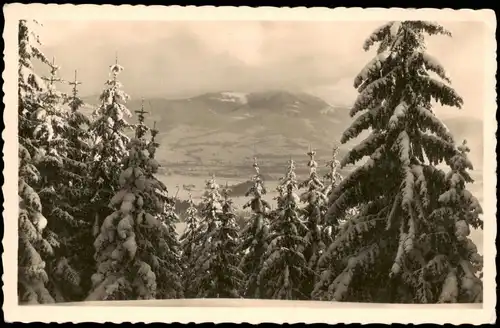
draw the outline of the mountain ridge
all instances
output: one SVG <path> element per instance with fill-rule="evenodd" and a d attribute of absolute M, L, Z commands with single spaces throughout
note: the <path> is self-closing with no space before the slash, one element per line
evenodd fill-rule
<path fill-rule="evenodd" d="M 294 92 L 283 90 L 271 90 L 267 91 L 248 92 L 234 91 L 230 91 L 210 92 L 190 97 L 174 98 L 152 97 L 147 98 L 149 103 L 162 101 L 168 103 L 203 102 L 208 103 L 219 104 L 222 108 L 215 108 L 216 111 L 231 109 L 228 111 L 240 111 L 243 109 L 261 110 L 266 109 L 296 109 L 301 107 L 305 107 L 310 110 L 323 111 L 323 113 L 327 113 L 329 109 L 333 110 L 337 106 L 333 106 L 320 97 L 304 92 Z M 97 107 L 99 95 L 90 95 L 81 98 L 86 103 Z M 129 106 L 134 105 L 141 101 L 141 98 L 131 98 L 128 103 Z"/>
<path fill-rule="evenodd" d="M 319 97 L 308 93 L 282 90 L 269 90 L 256 92 L 226 91 L 206 93 L 186 98 L 170 99 L 158 97 L 145 99 L 143 104 L 140 98 L 131 99 L 127 104 L 132 113 L 143 105 L 146 111 L 151 112 L 146 117 L 146 124 L 152 125 L 155 120 L 160 131 L 161 146 L 158 152 L 158 159 L 175 172 L 184 172 L 189 166 L 194 172 L 221 171 L 228 175 L 251 174 L 251 165 L 248 164 L 253 156 L 259 157 L 263 164 L 274 168 L 272 174 L 279 174 L 290 157 L 307 162 L 306 152 L 310 146 L 316 149 L 318 160 L 325 161 L 329 159 L 333 144 L 338 143 L 343 132 L 353 121 L 347 106 L 333 106 Z M 482 165 L 482 141 L 478 137 L 478 129 L 482 129 L 482 121 L 473 121 L 459 117 L 443 120 L 459 143 L 463 139 L 473 139 L 474 165 Z M 365 136 L 365 132 L 356 139 L 341 145 L 341 155 Z M 92 104 L 91 98 L 85 96 L 83 100 Z M 135 114 L 130 121 L 136 122 Z M 94 97 L 94 105 L 98 103 Z"/>

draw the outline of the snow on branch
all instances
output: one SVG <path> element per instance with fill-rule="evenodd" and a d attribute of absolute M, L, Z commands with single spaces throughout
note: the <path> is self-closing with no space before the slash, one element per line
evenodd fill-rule
<path fill-rule="evenodd" d="M 407 114 L 409 108 L 408 104 L 404 101 L 401 101 L 396 107 L 394 111 L 394 113 L 389 120 L 389 129 L 394 129 L 399 126 L 400 123 L 403 123 L 400 121 L 403 121 Z"/>
<path fill-rule="evenodd" d="M 430 35 L 439 35 L 439 34 L 448 36 L 452 36 L 451 32 L 450 32 L 436 22 L 428 21 L 424 21 L 418 20 L 416 21 L 406 21 L 405 24 L 417 31 L 424 31 Z"/>
<path fill-rule="evenodd" d="M 451 143 L 453 142 L 453 137 L 450 132 L 450 131 L 443 122 L 436 117 L 433 112 L 425 108 L 420 106 L 415 106 L 413 113 L 417 116 L 422 127 L 426 127 L 432 132 L 444 140 Z"/>
<path fill-rule="evenodd" d="M 405 166 L 409 166 L 410 162 L 410 140 L 409 136 L 407 132 L 403 130 L 399 135 L 397 141 L 398 148 L 399 150 L 399 157 L 401 164 Z"/>
<path fill-rule="evenodd" d="M 428 76 L 422 75 L 418 77 L 421 81 L 420 82 L 423 88 L 423 93 L 428 95 L 428 98 L 433 98 L 437 102 L 441 103 L 441 105 L 446 105 L 452 107 L 462 108 L 463 103 L 463 99 L 459 96 L 455 90 L 449 86 Z"/>
<path fill-rule="evenodd" d="M 352 117 L 361 111 L 378 106 L 380 101 L 390 93 L 393 87 L 393 83 L 395 71 L 394 69 L 384 76 L 368 84 L 366 88 L 360 93 L 356 99 L 354 104 L 350 111 L 350 116 Z"/>
<path fill-rule="evenodd" d="M 358 75 L 354 78 L 354 87 L 357 88 L 361 86 L 365 81 L 376 78 L 381 76 L 382 68 L 386 61 L 390 55 L 390 51 L 385 51 L 375 56 L 369 63 L 368 62 Z"/>
<path fill-rule="evenodd" d="M 375 43 L 380 42 L 381 42 L 390 35 L 391 27 L 394 23 L 395 22 L 389 22 L 379 27 L 374 31 L 371 34 L 365 41 L 363 45 L 363 50 L 368 51 Z"/>
<path fill-rule="evenodd" d="M 418 137 L 429 161 L 433 165 L 438 164 L 451 158 L 455 154 L 456 150 L 453 143 L 448 142 L 436 136 L 423 133 L 420 132 Z"/>
<path fill-rule="evenodd" d="M 366 156 L 369 156 L 375 152 L 385 141 L 386 134 L 374 130 L 371 134 L 360 143 L 349 151 L 344 157 L 341 161 L 341 167 L 344 167 L 349 164 L 353 164 L 361 159 Z"/>
<path fill-rule="evenodd" d="M 437 59 L 430 55 L 426 53 L 422 52 L 416 52 L 411 57 L 408 62 L 412 63 L 418 67 L 423 66 L 427 71 L 431 71 L 437 75 L 442 79 L 451 85 L 451 81 L 447 75 L 445 69 Z"/>
<path fill-rule="evenodd" d="M 337 301 L 341 301 L 345 299 L 349 291 L 349 288 L 355 274 L 358 269 L 361 268 L 365 271 L 370 269 L 370 267 L 373 267 L 377 259 L 381 252 L 380 246 L 376 243 L 373 244 L 362 249 L 357 254 L 353 256 L 348 259 L 348 263 L 346 267 L 342 273 L 336 278 L 332 284 L 332 288 L 333 294 L 332 300 Z"/>

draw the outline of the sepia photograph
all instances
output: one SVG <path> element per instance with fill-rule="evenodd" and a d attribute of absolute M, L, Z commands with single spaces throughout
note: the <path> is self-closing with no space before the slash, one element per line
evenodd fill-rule
<path fill-rule="evenodd" d="M 211 8 L 212 19 L 147 17 L 148 7 L 137 7 L 135 18 L 106 19 L 105 14 L 91 18 L 91 11 L 110 12 L 121 7 L 105 6 L 84 11 L 85 6 L 67 6 L 68 16 L 54 8 L 28 12 L 29 4 L 10 10 L 11 53 L 4 77 L 13 87 L 8 89 L 12 121 L 5 122 L 4 177 L 16 189 L 14 178 L 17 171 L 17 200 L 4 185 L 3 192 L 16 236 L 9 239 L 18 269 L 9 281 L 17 295 L 15 307 L 65 305 L 67 310 L 87 303 L 93 306 L 204 306 L 260 306 L 298 301 L 300 305 L 341 306 L 431 305 L 437 309 L 450 303 L 479 311 L 485 308 L 489 291 L 495 284 L 496 189 L 495 130 L 495 36 L 496 22 L 493 13 L 476 15 L 471 11 L 461 19 L 448 19 L 456 10 L 440 16 L 403 10 L 407 15 L 374 14 L 373 18 L 307 19 L 306 8 L 301 18 L 259 19 L 259 15 L 218 19 L 218 8 Z M 494 294 L 487 309 L 494 309 Z M 7 175 L 7 160 L 13 170 Z"/>

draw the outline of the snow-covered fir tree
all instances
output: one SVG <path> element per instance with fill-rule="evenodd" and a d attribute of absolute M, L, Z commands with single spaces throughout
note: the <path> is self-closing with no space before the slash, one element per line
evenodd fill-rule
<path fill-rule="evenodd" d="M 72 87 L 71 94 L 63 94 L 63 103 L 66 107 L 64 113 L 66 123 L 64 136 L 66 143 L 64 161 L 66 183 L 60 184 L 58 190 L 55 195 L 48 195 L 57 200 L 57 203 L 63 206 L 67 214 L 71 215 L 79 224 L 56 225 L 53 230 L 58 233 L 62 228 L 65 238 L 64 247 L 60 248 L 65 251 L 63 255 L 58 255 L 64 258 L 78 274 L 80 278 L 80 287 L 77 293 L 66 294 L 66 298 L 71 301 L 82 300 L 87 294 L 91 287 L 91 276 L 94 271 L 95 262 L 93 256 L 93 238 L 91 226 L 93 222 L 93 210 L 88 205 L 94 193 L 92 186 L 92 179 L 87 175 L 91 160 L 91 149 L 89 143 L 89 135 L 87 129 L 90 123 L 89 118 L 80 111 L 85 104 L 78 95 L 78 86 L 82 84 L 77 78 L 77 71 L 75 70 L 73 79 L 66 82 Z M 59 266 L 59 271 L 64 270 L 64 266 Z"/>
<path fill-rule="evenodd" d="M 73 130 L 68 121 L 69 113 L 64 104 L 65 95 L 58 91 L 57 84 L 64 81 L 57 75 L 60 67 L 56 65 L 54 58 L 50 64 L 50 75 L 42 78 L 46 81 L 47 90 L 40 97 L 40 107 L 33 114 L 33 120 L 35 125 L 34 136 L 34 141 L 42 152 L 37 165 L 42 177 L 39 194 L 43 207 L 42 213 L 49 218 L 48 227 L 57 237 L 59 244 L 54 250 L 54 259 L 47 263 L 51 273 L 50 288 L 57 301 L 74 300 L 81 300 L 84 296 L 81 287 L 81 277 L 78 271 L 72 265 L 80 261 L 72 241 L 76 232 L 91 228 L 90 223 L 83 220 L 79 216 L 78 206 L 82 201 L 82 192 L 85 186 L 86 164 L 80 161 L 71 159 L 69 155 L 74 151 L 74 146 L 71 142 L 72 135 L 81 133 Z"/>
<path fill-rule="evenodd" d="M 241 252 L 238 251 L 238 246 L 241 241 L 239 235 L 239 228 L 236 223 L 233 202 L 229 195 L 229 189 L 226 183 L 226 187 L 222 191 L 222 213 L 220 217 L 220 225 L 213 239 L 216 247 L 215 251 L 217 255 L 215 263 L 212 263 L 211 268 L 217 278 L 216 283 L 217 297 L 222 298 L 237 298 L 241 297 L 241 292 L 245 279 L 245 275 L 239 267 L 241 260 Z"/>
<path fill-rule="evenodd" d="M 128 151 L 126 146 L 129 142 L 129 138 L 124 132 L 132 126 L 125 120 L 133 115 L 125 105 L 130 97 L 122 89 L 122 85 L 117 76 L 125 69 L 118 62 L 117 57 L 115 63 L 110 66 L 110 77 L 105 83 L 105 87 L 99 98 L 100 104 L 93 113 L 93 119 L 90 123 L 88 131 L 92 150 L 91 156 L 92 164 L 89 168 L 92 180 L 92 188 L 95 192 L 88 205 L 91 211 L 93 210 L 92 218 L 96 220 L 99 227 L 103 218 L 107 216 L 111 212 L 107 208 L 107 203 L 119 187 L 118 182 L 120 173 L 123 166 L 122 161 L 127 158 Z"/>
<path fill-rule="evenodd" d="M 302 237 L 307 233 L 307 227 L 301 222 L 299 211 L 299 198 L 297 194 L 297 185 L 294 160 L 290 160 L 288 170 L 286 176 L 282 178 L 280 184 L 277 189 L 280 193 L 278 200 L 278 206 L 272 218 L 268 240 L 268 247 L 263 256 L 263 260 L 258 277 L 259 284 L 262 292 L 261 298 L 270 299 L 303 300 L 309 299 L 309 295 L 304 295 L 301 290 L 304 279 L 314 279 L 314 273 L 308 266 L 306 260 L 301 252 L 307 244 L 306 240 Z"/>
<path fill-rule="evenodd" d="M 201 246 L 201 242 L 205 228 L 206 228 L 199 217 L 195 204 L 190 193 L 188 201 L 189 205 L 186 211 L 186 218 L 185 216 L 186 227 L 179 239 L 181 246 L 181 260 L 183 272 L 182 278 L 184 289 L 184 297 L 189 298 L 196 297 L 196 291 L 191 290 L 190 285 L 194 278 L 196 273 L 196 261 L 197 251 Z"/>
<path fill-rule="evenodd" d="M 49 279 L 46 270 L 46 259 L 53 255 L 53 246 L 57 246 L 58 242 L 51 233 L 47 234 L 45 228 L 48 222 L 42 214 L 42 206 L 39 196 L 33 187 L 41 181 L 41 176 L 34 164 L 39 152 L 37 146 L 33 144 L 33 130 L 32 115 L 39 107 L 40 95 L 46 88 L 44 81 L 34 72 L 32 60 L 39 60 L 44 63 L 49 62 L 40 50 L 38 37 L 30 28 L 28 21 L 19 20 L 18 49 L 19 58 L 18 67 L 18 107 L 19 175 L 18 179 L 19 211 L 18 222 L 19 226 L 18 249 L 18 299 L 20 303 L 37 304 L 55 302 L 46 287 Z"/>
<path fill-rule="evenodd" d="M 182 271 L 180 253 L 180 245 L 175 227 L 175 224 L 179 222 L 178 216 L 175 212 L 175 197 L 169 196 L 166 186 L 154 176 L 160 166 L 155 159 L 155 152 L 159 144 L 156 140 L 156 136 L 159 132 L 156 128 L 156 121 L 153 127 L 150 131 L 151 135 L 151 139 L 147 146 L 149 153 L 149 160 L 147 169 L 145 172 L 146 177 L 155 182 L 156 186 L 154 190 L 163 203 L 163 210 L 158 212 L 155 217 L 162 223 L 161 229 L 150 235 L 156 240 L 152 243 L 153 249 L 148 250 L 152 258 L 153 268 L 157 278 L 157 289 L 156 298 L 161 299 L 183 298 Z M 139 119 L 139 124 L 136 129 L 142 131 L 139 133 L 144 133 L 149 129 L 144 124 L 144 112 L 142 108 L 138 113 Z"/>
<path fill-rule="evenodd" d="M 200 217 L 200 222 L 197 231 L 192 231 L 191 242 L 190 246 L 186 245 L 186 240 L 183 241 L 184 250 L 189 246 L 191 255 L 189 261 L 186 265 L 185 280 L 186 284 L 184 293 L 186 298 L 204 298 L 208 294 L 204 292 L 213 288 L 209 269 L 210 265 L 212 246 L 211 240 L 218 224 L 218 217 L 222 213 L 221 198 L 219 187 L 215 180 L 215 175 L 212 178 L 206 181 L 205 191 L 202 198 Z M 186 278 L 191 280 L 186 282 Z"/>
<path fill-rule="evenodd" d="M 31 142 L 34 127 L 33 120 L 33 113 L 40 108 L 41 96 L 47 89 L 45 81 L 34 71 L 33 62 L 35 60 L 50 67 L 50 62 L 40 49 L 41 43 L 38 36 L 35 32 L 33 26 L 36 22 L 24 20 L 20 20 L 18 26 L 18 102 L 19 118 L 18 127 L 19 141 L 27 146 L 30 152 L 35 152 L 36 148 Z"/>
<path fill-rule="evenodd" d="M 328 170 L 324 177 L 324 188 L 323 193 L 328 197 L 335 188 L 343 179 L 342 175 L 338 171 L 340 165 L 340 161 L 338 160 L 339 148 L 336 144 L 335 146 L 334 144 L 332 152 L 332 158 L 325 164 Z"/>
<path fill-rule="evenodd" d="M 337 145 L 333 145 L 332 158 L 325 164 L 328 170 L 324 177 L 324 186 L 323 193 L 328 200 L 331 193 L 339 184 L 343 179 L 342 175 L 339 173 L 338 169 L 340 166 L 340 161 L 338 160 L 339 148 Z M 321 222 L 323 226 L 322 230 L 323 242 L 325 243 L 325 247 L 328 247 L 333 241 L 335 235 L 338 231 L 338 225 L 342 223 L 343 220 L 335 222 L 327 221 L 326 216 L 327 207 L 326 204 L 323 208 L 322 222 Z"/>
<path fill-rule="evenodd" d="M 144 127 L 137 127 L 136 136 L 128 144 L 129 153 L 123 162 L 124 168 L 119 176 L 119 184 L 121 188 L 110 200 L 109 205 L 115 211 L 106 217 L 101 227 L 94 244 L 96 252 L 97 271 L 92 277 L 93 289 L 86 300 L 107 300 L 154 299 L 158 292 L 168 295 L 173 291 L 162 284 L 159 291 L 156 276 L 172 278 L 170 268 L 164 263 L 169 257 L 170 250 L 165 238 L 171 231 L 158 218 L 159 213 L 164 214 L 165 208 L 166 187 L 152 175 L 158 170 L 159 163 L 150 156 L 156 147 L 153 140 L 153 145 L 144 138 Z M 171 284 L 175 285 L 176 281 L 167 281 Z"/>
<path fill-rule="evenodd" d="M 483 258 L 478 252 L 477 247 L 469 237 L 471 227 L 483 229 L 483 223 L 479 216 L 483 211 L 478 201 L 466 188 L 466 184 L 475 182 L 466 171 L 473 168 L 472 163 L 468 160 L 467 155 L 470 150 L 464 139 L 463 144 L 457 147 L 458 152 L 450 159 L 449 164 L 451 169 L 445 176 L 446 191 L 438 197 L 439 207 L 429 215 L 429 219 L 448 227 L 454 224 L 454 232 L 451 238 L 444 236 L 444 243 L 431 235 L 425 235 L 421 238 L 427 241 L 427 246 L 440 246 L 443 253 L 448 252 L 442 249 L 447 242 L 454 248 L 452 257 L 458 261 L 458 268 L 450 267 L 449 260 L 444 259 L 443 263 L 447 266 L 444 270 L 446 276 L 437 302 L 447 303 L 464 302 L 482 302 L 482 280 Z M 456 238 L 457 243 L 449 242 Z M 431 298 L 433 294 L 424 296 Z"/>
<path fill-rule="evenodd" d="M 53 256 L 53 246 L 58 246 L 58 241 L 54 238 L 50 232 L 44 234 L 47 223 L 47 219 L 41 214 L 42 208 L 39 196 L 36 192 L 30 185 L 30 183 L 37 183 L 40 178 L 37 170 L 31 162 L 32 159 L 27 149 L 20 143 L 19 148 L 19 224 L 18 255 L 18 294 L 20 303 L 34 304 L 51 303 L 55 302 L 53 298 L 46 287 L 49 280 L 46 270 L 46 261 Z"/>
<path fill-rule="evenodd" d="M 74 79 L 67 82 L 72 88 L 71 94 L 65 96 L 64 102 L 68 108 L 67 114 L 68 128 L 68 158 L 76 161 L 83 162 L 88 160 L 90 149 L 88 141 L 89 137 L 89 134 L 87 130 L 90 124 L 89 118 L 80 111 L 85 104 L 79 95 L 78 86 L 83 83 L 77 79 L 77 71 L 75 70 L 74 75 Z"/>
<path fill-rule="evenodd" d="M 91 193 L 88 201 L 83 202 L 82 206 L 88 217 L 94 221 L 93 238 L 97 237 L 104 219 L 114 212 L 108 206 L 109 201 L 119 187 L 119 175 L 123 167 L 122 160 L 127 160 L 128 152 L 126 146 L 130 141 L 124 131 L 131 127 L 125 119 L 132 116 L 131 112 L 125 105 L 130 98 L 122 89 L 122 85 L 117 78 L 124 68 L 118 62 L 117 57 L 115 63 L 110 66 L 109 77 L 102 92 L 99 97 L 100 104 L 95 110 L 88 125 L 88 143 L 91 150 L 89 158 L 89 182 L 87 186 Z"/>
<path fill-rule="evenodd" d="M 36 152 L 36 159 L 33 163 L 41 175 L 34 187 L 38 192 L 40 202 L 43 206 L 42 213 L 48 220 L 45 233 L 51 241 L 51 247 L 45 247 L 46 253 L 51 256 L 46 261 L 49 280 L 48 287 L 55 299 L 59 301 L 79 299 L 82 295 L 79 275 L 69 262 L 69 258 L 74 253 L 69 244 L 67 237 L 73 235 L 71 230 L 87 226 L 85 222 L 77 218 L 72 212 L 73 204 L 77 204 L 78 200 L 72 202 L 68 189 L 74 181 L 80 179 L 82 175 L 79 171 L 84 164 L 72 160 L 68 155 L 69 145 L 68 140 L 72 132 L 68 123 L 67 111 L 64 107 L 64 95 L 57 90 L 57 86 L 62 80 L 57 74 L 59 68 L 53 59 L 50 63 L 43 55 L 39 49 L 30 45 L 29 36 L 34 37 L 27 28 L 26 21 L 20 21 L 20 50 L 21 54 L 20 85 L 20 106 L 22 107 L 19 134 L 20 138 L 29 137 L 19 141 L 22 147 L 24 141 L 30 140 L 26 145 Z M 47 77 L 39 78 L 33 73 L 31 62 L 27 57 L 27 51 L 48 66 L 51 74 Z M 29 152 L 22 157 L 30 157 Z M 30 86 L 26 88 L 25 81 Z"/>
<path fill-rule="evenodd" d="M 357 207 L 350 208 L 344 212 L 338 217 L 333 220 L 332 219 L 328 220 L 326 213 L 328 206 L 324 206 L 323 209 L 325 212 L 322 217 L 322 223 L 323 227 L 322 231 L 323 239 L 326 248 L 332 243 L 336 235 L 339 231 L 339 227 L 352 217 L 356 216 L 359 211 Z M 338 159 L 339 151 L 339 145 L 334 145 L 332 153 L 332 157 L 326 164 L 328 170 L 324 177 L 324 186 L 323 193 L 326 197 L 328 199 L 332 192 L 342 181 L 343 177 L 338 170 L 342 165 Z"/>
<path fill-rule="evenodd" d="M 300 197 L 302 202 L 307 205 L 302 209 L 301 214 L 303 220 L 308 228 L 304 236 L 306 244 L 302 252 L 309 268 L 313 271 L 316 267 L 317 262 L 325 247 L 323 239 L 323 218 L 325 211 L 326 197 L 322 190 L 326 188 L 321 181 L 317 172 L 317 163 L 315 159 L 316 151 L 310 148 L 307 154 L 310 158 L 307 165 L 310 168 L 309 177 L 298 185 L 299 189 L 304 188 L 305 190 Z M 303 281 L 303 286 L 302 290 L 303 294 L 309 296 L 312 292 L 314 287 L 315 279 L 308 279 Z"/>
<path fill-rule="evenodd" d="M 188 201 L 188 208 L 186 209 L 185 218 L 186 227 L 180 237 L 181 244 L 183 257 L 183 262 L 188 262 L 194 252 L 195 247 L 193 246 L 195 245 L 200 227 L 202 226 L 201 221 L 198 215 L 198 211 L 194 202 L 192 198 L 192 194 L 189 192 Z"/>
<path fill-rule="evenodd" d="M 201 214 L 203 225 L 201 236 L 200 246 L 196 248 L 196 254 L 192 257 L 194 261 L 192 265 L 192 280 L 186 288 L 188 296 L 198 298 L 234 298 L 238 297 L 244 277 L 238 266 L 239 260 L 236 252 L 238 233 L 230 200 L 226 191 L 224 198 L 220 193 L 220 189 L 214 176 L 206 182 L 206 190 L 203 198 Z"/>
<path fill-rule="evenodd" d="M 481 302 L 482 283 L 474 274 L 474 264 L 481 261 L 472 242 L 466 237 L 470 226 L 480 227 L 479 214 L 481 210 L 477 200 L 464 188 L 465 182 L 471 182 L 464 169 L 472 167 L 463 150 L 456 146 L 448 130 L 432 111 L 432 100 L 448 106 L 460 108 L 463 101 L 450 85 L 450 81 L 440 63 L 425 52 L 424 35 L 451 34 L 437 23 L 423 21 L 389 22 L 372 33 L 363 46 L 367 51 L 376 43 L 380 43 L 376 56 L 355 79 L 354 85 L 360 92 L 351 111 L 352 116 L 364 111 L 343 134 L 343 143 L 359 135 L 363 130 L 371 129 L 370 136 L 349 152 L 342 161 L 342 165 L 352 164 L 366 156 L 370 157 L 335 188 L 330 197 L 329 217 L 335 219 L 348 209 L 360 205 L 360 212 L 356 217 L 347 221 L 334 242 L 319 261 L 325 269 L 314 293 L 316 298 L 343 301 L 405 302 L 416 303 L 457 302 Z M 435 166 L 443 161 L 451 167 L 451 172 L 447 174 Z"/>
<path fill-rule="evenodd" d="M 167 230 L 164 231 L 163 238 L 168 247 L 167 251 L 162 254 L 161 262 L 158 268 L 157 279 L 158 281 L 157 286 L 158 290 L 156 298 L 160 299 L 164 299 L 183 298 L 183 284 L 182 280 L 183 272 L 183 268 L 181 260 L 181 247 L 175 225 L 179 220 L 178 216 L 175 212 L 174 208 L 176 199 L 167 195 L 167 199 L 165 201 L 165 208 L 164 213 L 160 215 L 160 219 Z"/>
<path fill-rule="evenodd" d="M 243 255 L 239 267 L 245 273 L 246 279 L 243 289 L 242 294 L 245 298 L 258 298 L 263 293 L 259 290 L 258 275 L 262 261 L 262 257 L 267 249 L 267 241 L 269 230 L 269 220 L 268 213 L 271 208 L 269 203 L 262 198 L 267 192 L 261 175 L 259 166 L 256 158 L 254 158 L 253 166 L 255 173 L 252 179 L 253 184 L 245 194 L 246 197 L 252 197 L 242 208 L 250 207 L 252 211 L 252 216 L 243 229 L 241 233 L 241 243 L 238 249 Z"/>

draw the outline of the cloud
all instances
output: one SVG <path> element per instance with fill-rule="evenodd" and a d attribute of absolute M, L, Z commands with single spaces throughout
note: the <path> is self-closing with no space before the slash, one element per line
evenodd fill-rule
<path fill-rule="evenodd" d="M 452 32 L 453 37 L 441 36 L 433 36 L 426 39 L 428 53 L 437 59 L 444 67 L 452 81 L 452 86 L 464 100 L 464 105 L 460 113 L 454 108 L 445 108 L 437 104 L 434 108 L 440 117 L 470 116 L 482 120 L 484 109 L 484 81 L 487 71 L 484 65 L 484 58 L 491 55 L 485 47 L 487 32 L 484 24 L 475 22 L 454 22 L 443 25 Z M 353 78 L 372 57 L 372 53 L 356 54 L 349 56 L 350 64 L 345 66 L 345 78 L 339 80 L 331 85 L 324 85 L 318 88 L 311 88 L 311 92 L 318 93 L 333 103 L 350 104 L 356 98 L 356 93 L 352 86 Z M 356 40 L 359 45 L 363 41 Z M 359 53 L 361 47 L 357 46 Z"/>
<path fill-rule="evenodd" d="M 324 96 L 334 103 L 351 103 L 356 95 L 351 81 L 374 54 L 362 50 L 363 41 L 371 32 L 384 22 L 316 22 L 200 21 L 196 22 L 102 21 L 81 21 L 77 22 L 47 21 L 41 35 L 46 45 L 45 50 L 48 56 L 55 55 L 63 68 L 62 73 L 69 75 L 73 69 L 79 69 L 83 83 L 82 93 L 93 94 L 99 92 L 107 76 L 107 68 L 114 60 L 115 52 L 118 52 L 120 61 L 126 69 L 120 78 L 131 95 L 167 97 L 186 96 L 204 92 L 224 90 L 239 90 L 248 91 L 273 88 L 304 89 Z M 439 59 L 447 70 L 455 87 L 465 100 L 464 113 L 482 119 L 482 102 L 485 70 L 482 59 L 486 54 L 484 44 L 486 29 L 481 23 L 461 22 L 447 22 L 446 27 L 454 33 L 454 38 L 440 37 L 429 38 L 428 51 Z M 444 109 L 443 115 L 454 110 Z"/>

